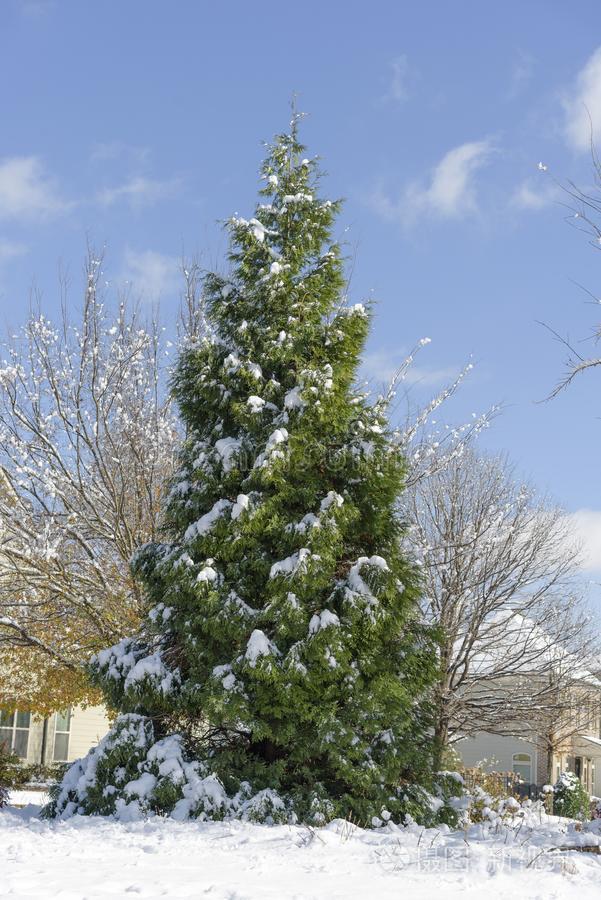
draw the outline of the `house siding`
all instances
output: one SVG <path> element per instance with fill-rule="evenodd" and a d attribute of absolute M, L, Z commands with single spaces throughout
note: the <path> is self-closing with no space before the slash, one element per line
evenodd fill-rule
<path fill-rule="evenodd" d="M 546 763 L 546 753 L 533 743 L 520 739 L 481 732 L 473 737 L 464 739 L 455 745 L 464 765 L 468 767 L 478 766 L 486 771 L 511 772 L 513 768 L 513 755 L 517 753 L 529 753 L 532 758 L 532 782 L 542 786 L 548 782 Z M 552 783 L 556 780 L 557 768 L 560 772 L 574 771 L 576 755 L 586 758 L 591 775 L 590 784 L 592 796 L 601 797 L 601 742 L 598 748 L 591 742 L 575 737 L 570 750 L 554 755 L 553 766 Z"/>
<path fill-rule="evenodd" d="M 99 706 L 85 708 L 77 707 L 73 709 L 69 747 L 69 762 L 83 756 L 104 737 L 111 726 L 104 707 Z"/>
<path fill-rule="evenodd" d="M 486 771 L 509 772 L 513 771 L 513 755 L 517 753 L 527 753 L 531 755 L 532 775 L 532 781 L 538 783 L 545 783 L 546 775 L 539 781 L 541 769 L 539 763 L 540 754 L 535 744 L 522 739 L 482 732 L 473 737 L 466 738 L 458 742 L 455 746 L 465 766 L 470 767 L 479 766 Z M 542 771 L 545 771 L 543 759 Z"/>
<path fill-rule="evenodd" d="M 99 742 L 109 729 L 110 723 L 105 710 L 103 706 L 83 707 L 79 706 L 72 709 L 69 736 L 67 762 L 71 762 L 87 754 L 89 750 Z M 30 722 L 27 750 L 27 756 L 23 760 L 24 764 L 41 763 L 42 755 L 44 724 L 44 717 L 32 715 Z M 47 722 L 45 757 L 44 762 L 50 766 L 54 761 L 54 743 L 56 727 L 56 716 L 53 714 L 48 717 Z"/>

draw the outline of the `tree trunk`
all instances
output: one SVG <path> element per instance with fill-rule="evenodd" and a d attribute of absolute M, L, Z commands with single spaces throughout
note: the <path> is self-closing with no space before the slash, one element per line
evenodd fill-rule
<path fill-rule="evenodd" d="M 553 764 L 554 750 L 553 745 L 549 744 L 547 748 L 547 763 L 546 767 L 547 783 L 552 785 L 554 780 L 553 769 Z"/>
<path fill-rule="evenodd" d="M 436 717 L 434 732 L 434 747 L 433 766 L 434 772 L 439 771 L 442 767 L 444 753 L 448 745 L 449 723 L 448 717 L 444 713 L 443 709 L 438 710 Z"/>

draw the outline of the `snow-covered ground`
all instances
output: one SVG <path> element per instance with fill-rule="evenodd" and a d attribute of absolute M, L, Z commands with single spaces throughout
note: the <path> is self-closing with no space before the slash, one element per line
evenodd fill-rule
<path fill-rule="evenodd" d="M 26 805 L 42 805 L 48 802 L 49 796 L 46 791 L 24 789 L 22 790 L 12 790 L 9 795 L 9 801 L 12 806 L 22 807 Z"/>
<path fill-rule="evenodd" d="M 461 898 L 465 900 L 491 898 L 589 899 L 601 896 L 601 856 L 582 852 L 552 852 L 549 848 L 567 845 L 601 846 L 601 832 L 575 832 L 566 821 L 536 817 L 512 827 L 487 830 L 478 825 L 452 834 L 413 826 L 401 830 L 391 825 L 378 831 L 364 831 L 339 820 L 322 829 L 253 825 L 239 822 L 185 823 L 156 819 L 126 824 L 104 819 L 76 817 L 64 822 L 45 823 L 36 817 L 37 807 L 8 808 L 0 813 L 0 896 L 14 898 L 60 898 L 64 900 L 129 897 L 226 900 L 288 900 L 340 900 L 382 898 Z"/>

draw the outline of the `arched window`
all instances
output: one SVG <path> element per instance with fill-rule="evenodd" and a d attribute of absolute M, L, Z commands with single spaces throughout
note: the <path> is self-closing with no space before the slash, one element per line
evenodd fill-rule
<path fill-rule="evenodd" d="M 530 754 L 526 753 L 515 753 L 512 758 L 512 768 L 514 773 L 523 781 L 529 784 L 532 782 L 532 758 Z"/>

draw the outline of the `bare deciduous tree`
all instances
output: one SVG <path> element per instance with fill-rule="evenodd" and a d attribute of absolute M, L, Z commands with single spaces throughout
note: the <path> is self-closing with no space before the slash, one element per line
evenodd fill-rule
<path fill-rule="evenodd" d="M 177 425 L 165 391 L 167 341 L 155 321 L 146 327 L 135 304 L 122 301 L 114 317 L 106 311 L 99 295 L 100 260 L 88 256 L 85 294 L 80 318 L 71 323 L 64 304 L 62 320 L 58 328 L 37 311 L 11 342 L 0 368 L 0 464 L 3 472 L 0 498 L 0 649 L 11 647 L 11 667 L 20 659 L 31 668 L 32 652 L 41 666 L 50 670 L 77 673 L 89 654 L 135 629 L 142 601 L 137 586 L 130 576 L 129 559 L 137 546 L 156 537 L 161 494 L 170 472 L 177 439 Z M 194 269 L 186 270 L 188 329 L 200 325 L 195 304 L 197 282 Z"/>
<path fill-rule="evenodd" d="M 530 488 L 515 483 L 512 470 L 503 458 L 479 456 L 466 446 L 445 468 L 418 482 L 408 494 L 406 512 L 411 521 L 410 540 L 424 576 L 424 612 L 428 620 L 439 626 L 441 633 L 441 670 L 435 698 L 437 745 L 441 749 L 461 737 L 484 731 L 502 734 L 532 733 L 537 715 L 559 703 L 558 664 L 568 654 L 584 654 L 590 631 L 572 589 L 578 554 L 562 511 L 537 498 Z M 555 681 L 551 692 L 549 679 L 553 672 Z"/>

